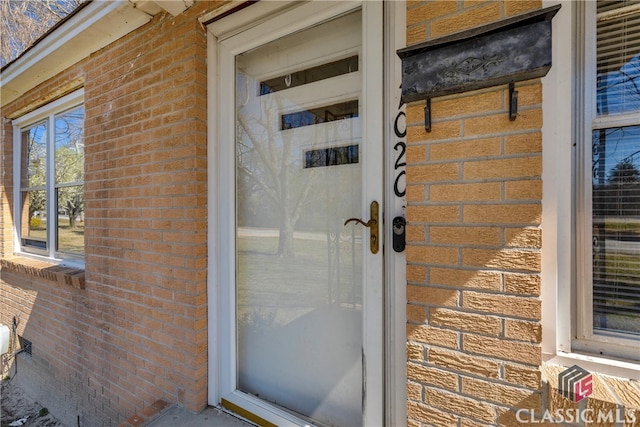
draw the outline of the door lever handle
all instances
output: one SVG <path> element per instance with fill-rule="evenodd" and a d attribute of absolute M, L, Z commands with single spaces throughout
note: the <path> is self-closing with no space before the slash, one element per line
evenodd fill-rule
<path fill-rule="evenodd" d="M 374 225 L 377 225 L 377 221 L 375 219 L 371 219 L 367 222 L 364 222 L 362 219 L 358 218 L 348 218 L 344 223 L 345 227 L 349 222 L 355 222 L 360 224 L 366 227 L 370 227 Z"/>
<path fill-rule="evenodd" d="M 379 214 L 379 206 L 377 201 L 372 201 L 370 207 L 370 219 L 366 222 L 359 218 L 351 218 L 347 219 L 344 223 L 345 227 L 349 222 L 355 222 L 364 226 L 370 229 L 370 249 L 373 254 L 377 254 L 379 250 L 379 238 L 378 240 L 379 232 L 378 222 Z"/>

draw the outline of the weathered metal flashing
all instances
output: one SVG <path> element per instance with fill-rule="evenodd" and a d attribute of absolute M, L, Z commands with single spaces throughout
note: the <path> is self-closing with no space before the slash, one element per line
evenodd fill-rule
<path fill-rule="evenodd" d="M 514 82 L 543 77 L 549 70 L 552 62 L 551 37 L 551 21 L 561 6 L 556 5 L 550 7 L 512 17 L 500 21 L 404 48 L 396 51 L 402 62 L 402 101 L 406 103 L 441 96 L 505 84 L 510 84 L 510 119 L 514 121 L 517 111 L 517 93 L 513 89 Z M 430 124 L 430 118 L 425 117 L 425 123 Z"/>

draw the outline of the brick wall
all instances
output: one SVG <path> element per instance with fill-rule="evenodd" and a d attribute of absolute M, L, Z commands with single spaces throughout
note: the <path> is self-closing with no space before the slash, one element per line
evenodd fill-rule
<path fill-rule="evenodd" d="M 0 169 L 0 187 L 3 191 L 0 191 L 0 256 L 13 250 L 13 246 L 12 227 L 4 224 L 10 224 L 12 214 L 10 200 L 13 189 L 13 170 L 12 166 L 13 145 L 2 143 L 0 146 L 0 161 L 2 166 Z M 2 141 L 11 140 L 12 136 L 12 130 L 11 121 L 0 117 L 1 122 L 0 133 L 0 137 Z"/>
<path fill-rule="evenodd" d="M 117 425 L 159 399 L 183 404 L 190 410 L 200 410 L 207 402 L 206 216 L 206 50 L 204 29 L 195 18 L 215 5 L 203 1 L 176 18 L 161 13 L 143 27 L 79 63 L 3 108 L 0 184 L 0 254 L 4 257 L 0 280 L 0 323 L 8 324 L 19 314 L 18 333 L 33 342 L 33 356 L 20 355 L 17 381 L 68 425 Z M 540 80 L 517 83 L 520 113 L 514 122 L 508 120 L 507 89 L 502 86 L 432 100 L 433 132 L 424 132 L 422 102 L 408 105 L 407 194 L 407 327 L 408 425 L 515 425 L 514 409 L 556 407 L 558 402 L 547 403 L 553 383 L 542 387 L 540 301 L 542 100 Z M 82 284 L 43 266 L 13 258 L 12 205 L 12 132 L 9 120 L 81 86 L 85 87 L 86 218 L 86 268 Z M 407 6 L 407 41 L 410 45 L 541 7 L 541 1 L 408 1 Z M 605 387 L 620 392 L 597 394 L 598 402 L 628 406 L 627 384 Z"/>
<path fill-rule="evenodd" d="M 117 425 L 158 399 L 184 404 L 189 410 L 201 410 L 207 403 L 206 206 L 207 195 L 206 132 L 206 32 L 195 18 L 215 6 L 214 2 L 199 3 L 177 18 L 161 12 L 149 23 L 36 88 L 2 110 L 2 117 L 14 117 L 57 97 L 59 88 L 85 88 L 85 230 L 86 260 L 84 290 L 67 284 L 62 280 L 45 280 L 23 268 L 3 268 L 0 285 L 0 323 L 9 324 L 14 316 L 20 316 L 19 334 L 33 342 L 33 357 L 19 356 L 17 379 L 68 425 L 96 425 Z M 0 237 L 4 257 L 12 253 L 11 191 L 11 128 L 4 120 L 1 151 L 3 164 L 0 205 L 3 233 Z"/>
<path fill-rule="evenodd" d="M 424 131 L 423 101 L 408 105 L 407 196 L 407 297 L 408 328 L 407 332 L 408 422 L 410 426 L 435 425 L 502 425 L 514 423 L 514 408 L 541 408 L 541 313 L 540 288 L 542 156 L 541 149 L 542 105 L 540 80 L 516 83 L 519 94 L 519 111 L 516 121 L 508 121 L 508 87 L 501 86 L 432 100 L 433 129 L 430 133 Z M 407 44 L 411 45 L 541 7 L 540 1 L 487 2 L 477 1 L 407 2 Z"/>

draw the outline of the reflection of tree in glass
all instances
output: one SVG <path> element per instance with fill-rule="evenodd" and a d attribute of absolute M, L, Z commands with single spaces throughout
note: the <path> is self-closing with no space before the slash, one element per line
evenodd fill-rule
<path fill-rule="evenodd" d="M 636 217 L 640 216 L 640 170 L 633 163 L 630 156 L 617 163 L 610 171 L 608 177 L 608 184 L 604 185 L 602 190 L 594 189 L 594 193 L 599 196 L 602 201 L 601 205 L 605 208 L 603 212 L 607 215 L 630 217 Z M 598 194 L 602 191 L 602 195 Z"/>
<path fill-rule="evenodd" d="M 73 187 L 62 188 L 59 190 L 58 197 L 59 209 L 64 210 L 69 219 L 69 225 L 71 229 L 76 229 L 77 220 L 83 211 L 84 209 L 84 199 L 82 187 L 75 186 Z"/>
<path fill-rule="evenodd" d="M 239 190 L 248 197 L 260 193 L 264 194 L 274 210 L 279 231 L 279 236 L 277 254 L 284 257 L 294 256 L 294 229 L 301 216 L 302 209 L 309 196 L 312 181 L 308 176 L 304 180 L 300 174 L 300 159 L 293 159 L 293 134 L 279 131 L 278 115 L 271 113 L 280 109 L 274 96 L 266 103 L 272 105 L 264 105 L 260 100 L 241 107 L 237 119 L 238 125 L 236 151 L 238 169 L 248 180 L 238 179 Z M 241 112 L 245 108 L 249 110 L 253 107 L 263 108 L 260 112 L 251 111 Z M 266 215 L 268 210 L 264 206 L 257 215 Z M 268 218 L 257 218 L 258 221 L 268 221 Z"/>
<path fill-rule="evenodd" d="M 84 207 L 83 181 L 84 177 L 84 153 L 83 132 L 84 110 L 82 106 L 75 109 L 56 116 L 55 121 L 55 174 L 58 202 L 58 211 L 63 210 L 68 215 L 70 228 L 75 229 L 77 219 L 83 211 Z"/>
<path fill-rule="evenodd" d="M 608 181 L 611 183 L 617 183 L 621 184 L 640 181 L 640 170 L 635 166 L 631 160 L 627 158 L 617 163 L 615 167 L 609 172 Z"/>
<path fill-rule="evenodd" d="M 23 134 L 23 138 L 26 137 L 28 166 L 26 172 L 26 179 L 23 180 L 22 186 L 32 190 L 38 189 L 45 190 L 46 181 L 46 125 L 42 123 L 31 128 Z M 33 218 L 37 212 L 45 212 L 46 208 L 46 191 L 29 191 L 29 218 Z"/>
<path fill-rule="evenodd" d="M 617 114 L 631 112 L 640 110 L 640 53 L 632 58 L 619 69 L 614 71 L 604 69 L 598 74 L 597 83 L 597 90 L 598 100 L 597 104 L 598 114 Z"/>
<path fill-rule="evenodd" d="M 593 145 L 593 172 L 594 176 L 593 189 L 593 206 L 595 215 L 635 216 L 640 215 L 640 169 L 637 163 L 637 159 L 640 152 L 640 126 L 628 126 L 595 130 Z"/>

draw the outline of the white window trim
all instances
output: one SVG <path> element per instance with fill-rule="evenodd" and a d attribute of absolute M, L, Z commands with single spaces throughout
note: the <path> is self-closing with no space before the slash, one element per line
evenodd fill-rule
<path fill-rule="evenodd" d="M 562 6 L 552 22 L 553 39 L 552 68 L 543 81 L 543 208 L 542 290 L 543 359 L 545 363 L 567 366 L 578 364 L 589 371 L 632 379 L 640 379 L 640 362 L 629 361 L 592 354 L 578 353 L 574 343 L 577 327 L 575 320 L 578 312 L 575 297 L 577 262 L 575 255 L 575 230 L 572 204 L 574 199 L 573 188 L 575 181 L 573 174 L 575 158 L 573 145 L 579 136 L 574 128 L 577 105 L 586 103 L 584 99 L 575 99 L 575 94 L 581 83 L 576 77 L 577 61 L 568 59 L 585 55 L 575 49 L 580 36 L 575 30 L 579 18 L 577 14 L 580 9 L 575 1 L 561 1 Z M 543 7 L 554 5 L 559 2 L 544 0 Z M 588 126 L 590 136 L 592 122 Z"/>
<path fill-rule="evenodd" d="M 21 186 L 22 144 L 21 137 L 23 129 L 44 119 L 48 119 L 48 138 L 46 182 L 47 188 L 47 216 L 51 215 L 51 196 L 54 192 L 53 172 L 55 159 L 49 145 L 53 139 L 54 125 L 51 123 L 54 115 L 74 107 L 84 104 L 84 89 L 81 88 L 12 121 L 13 131 L 13 143 L 14 147 L 13 156 L 13 177 L 14 187 L 13 191 L 14 209 L 14 251 L 16 255 L 33 258 L 77 268 L 84 268 L 84 260 L 76 256 L 61 257 L 52 243 L 55 239 L 55 228 L 47 227 L 48 250 L 41 254 L 24 251 L 22 247 L 20 232 L 21 228 Z"/>
<path fill-rule="evenodd" d="M 577 310 L 576 337 L 572 343 L 573 349 L 595 354 L 603 354 L 608 353 L 617 357 L 626 357 L 637 360 L 640 353 L 640 341 L 625 337 L 624 334 L 596 335 L 593 331 L 593 292 L 592 237 L 589 231 L 584 228 L 577 232 L 578 244 L 576 251 L 577 282 L 586 286 L 576 286 L 577 305 L 584 310 Z M 638 123 L 637 114 L 620 115 L 596 118 L 596 94 L 595 90 L 596 72 L 594 68 L 584 67 L 584 73 L 577 89 L 582 92 L 585 102 L 582 112 L 576 108 L 577 118 L 576 141 L 583 141 L 577 147 L 578 161 L 576 165 L 578 173 L 582 179 L 580 184 L 585 185 L 591 182 L 591 167 L 592 155 L 591 144 L 586 141 L 591 141 L 593 129 L 606 127 L 608 128 Z M 596 64 L 596 3 L 591 1 L 579 4 L 577 13 L 584 13 L 589 22 L 585 25 L 578 23 L 577 27 L 583 31 L 584 45 L 583 61 L 588 64 Z M 592 205 L 591 192 L 586 188 L 577 188 L 579 196 L 576 201 L 576 224 L 589 224 L 592 217 Z"/>

